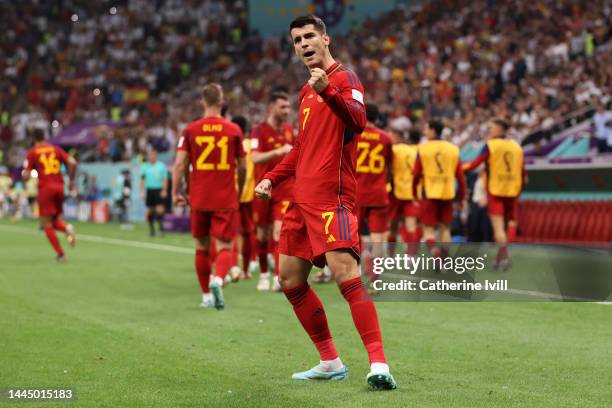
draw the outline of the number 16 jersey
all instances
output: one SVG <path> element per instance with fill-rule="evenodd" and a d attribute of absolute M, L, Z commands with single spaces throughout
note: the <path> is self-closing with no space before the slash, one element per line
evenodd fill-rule
<path fill-rule="evenodd" d="M 220 117 L 210 117 L 198 120 L 188 125 L 183 131 L 177 145 L 177 150 L 186 151 L 190 164 L 190 179 L 189 195 L 190 207 L 194 210 L 208 211 L 212 210 L 237 209 L 239 204 L 236 180 L 236 159 L 246 155 L 242 145 L 243 135 L 241 129 L 232 122 Z"/>

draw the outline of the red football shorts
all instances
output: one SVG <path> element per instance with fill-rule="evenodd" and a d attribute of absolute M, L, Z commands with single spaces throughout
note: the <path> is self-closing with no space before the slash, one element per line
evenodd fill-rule
<path fill-rule="evenodd" d="M 389 211 L 388 207 L 359 207 L 359 226 L 362 227 L 366 222 L 370 233 L 383 233 L 389 230 Z"/>
<path fill-rule="evenodd" d="M 46 217 L 57 216 L 63 214 L 64 189 L 63 185 L 50 185 L 39 189 L 37 199 L 39 207 L 39 215 Z"/>
<path fill-rule="evenodd" d="M 415 218 L 419 218 L 421 210 L 419 206 L 415 204 L 412 200 L 401 200 L 394 197 L 390 201 L 389 211 L 390 213 L 390 219 L 396 221 L 401 221 L 407 217 Z"/>
<path fill-rule="evenodd" d="M 253 215 L 252 202 L 247 202 L 245 203 L 240 203 L 239 208 L 238 216 L 239 220 L 240 232 L 244 234 L 253 232 L 254 230 Z"/>
<path fill-rule="evenodd" d="M 421 222 L 425 225 L 430 226 L 434 226 L 440 223 L 447 224 L 451 224 L 453 217 L 453 204 L 454 200 L 425 199 L 420 201 L 420 210 Z"/>
<path fill-rule="evenodd" d="M 300 258 L 311 261 L 315 265 L 321 267 L 325 265 L 325 253 L 336 249 L 351 249 L 357 260 L 360 252 L 359 246 L 358 221 L 355 215 L 346 208 L 335 204 L 301 204 L 291 203 L 284 217 L 280 235 L 279 248 L 279 253 Z"/>
<path fill-rule="evenodd" d="M 502 215 L 506 221 L 517 221 L 517 197 L 501 197 L 488 194 L 488 215 Z"/>
<path fill-rule="evenodd" d="M 226 241 L 230 241 L 237 235 L 237 223 L 236 210 L 216 210 L 208 211 L 192 210 L 191 215 L 191 224 L 192 236 L 195 238 L 202 238 L 211 235 L 212 237 Z"/>
<path fill-rule="evenodd" d="M 264 200 L 257 198 L 253 202 L 253 222 L 258 226 L 269 225 L 278 220 L 282 220 L 289 206 L 290 200 L 282 200 L 276 199 Z"/>

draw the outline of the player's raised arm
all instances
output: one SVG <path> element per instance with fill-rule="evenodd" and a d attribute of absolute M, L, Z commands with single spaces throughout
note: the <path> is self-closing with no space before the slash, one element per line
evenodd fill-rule
<path fill-rule="evenodd" d="M 311 72 L 311 77 L 309 81 L 310 86 L 319 94 L 332 110 L 342 121 L 344 125 L 356 133 L 361 133 L 365 127 L 367 122 L 364 101 L 364 90 L 357 76 L 348 70 L 343 72 L 344 78 L 339 85 L 330 84 L 325 71 L 320 68 L 314 68 Z"/>
<path fill-rule="evenodd" d="M 464 164 L 462 166 L 462 171 L 465 172 L 471 171 L 487 160 L 489 156 L 488 146 L 485 144 L 482 149 L 478 156 L 472 161 Z"/>
<path fill-rule="evenodd" d="M 295 143 L 292 149 L 287 154 L 279 164 L 274 167 L 274 169 L 264 175 L 264 179 L 270 180 L 273 186 L 279 183 L 289 177 L 295 175 L 296 165 L 299 154 L 300 146 L 300 139 L 298 138 Z"/>
<path fill-rule="evenodd" d="M 179 189 L 180 183 L 186 173 L 188 166 L 188 156 L 186 151 L 182 150 L 177 150 L 175 162 L 172 171 L 172 200 L 175 205 L 182 206 L 186 205 L 186 198 L 179 194 Z"/>

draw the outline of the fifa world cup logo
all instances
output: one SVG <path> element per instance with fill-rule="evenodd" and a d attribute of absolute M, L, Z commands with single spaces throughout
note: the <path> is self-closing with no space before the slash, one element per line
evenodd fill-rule
<path fill-rule="evenodd" d="M 439 152 L 437 152 L 434 157 L 434 160 L 436 164 L 438 171 L 438 172 L 441 176 L 444 172 L 444 170 L 441 161 L 442 163 L 441 153 Z"/>
<path fill-rule="evenodd" d="M 503 160 L 506 168 L 506 170 L 509 174 L 511 171 L 511 166 L 512 154 L 509 152 L 504 152 L 503 156 Z"/>

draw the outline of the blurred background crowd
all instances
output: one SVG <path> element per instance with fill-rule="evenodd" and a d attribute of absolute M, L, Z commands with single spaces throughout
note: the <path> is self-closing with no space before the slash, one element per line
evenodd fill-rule
<path fill-rule="evenodd" d="M 95 143 L 72 150 L 81 161 L 122 161 L 142 154 L 150 147 L 170 152 L 181 129 L 200 114 L 199 95 L 201 85 L 212 80 L 223 84 L 230 114 L 247 116 L 251 123 L 264 119 L 266 97 L 274 86 L 285 86 L 295 96 L 308 77 L 304 67 L 296 61 L 287 34 L 263 38 L 248 27 L 247 4 L 243 1 L 203 0 L 132 0 L 95 2 L 72 0 L 53 2 L 0 0 L 0 72 L 0 140 L 5 164 L 10 170 L 19 167 L 29 143 L 28 129 L 41 126 L 51 136 L 74 123 L 106 121 L 118 124 L 97 130 Z M 484 122 L 493 115 L 511 119 L 510 136 L 523 142 L 532 134 L 549 130 L 570 115 L 592 114 L 600 103 L 604 112 L 608 110 L 612 71 L 611 33 L 612 7 L 607 0 L 493 0 L 485 1 L 449 0 L 399 7 L 391 12 L 367 21 L 354 31 L 331 39 L 334 56 L 357 72 L 365 87 L 368 100 L 379 104 L 387 127 L 403 132 L 434 116 L 445 119 L 449 138 L 460 146 L 482 137 Z"/>

